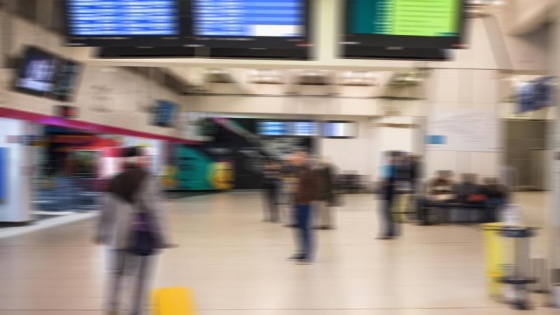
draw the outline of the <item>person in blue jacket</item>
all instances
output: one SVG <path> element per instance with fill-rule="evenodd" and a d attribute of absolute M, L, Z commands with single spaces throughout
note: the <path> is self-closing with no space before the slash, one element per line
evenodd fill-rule
<path fill-rule="evenodd" d="M 398 160 L 399 156 L 398 152 L 388 152 L 386 156 L 388 161 L 383 170 L 381 193 L 382 201 L 380 209 L 380 221 L 382 225 L 381 232 L 379 239 L 391 239 L 397 236 L 398 234 L 397 228 L 392 211 L 395 201 L 398 177 Z"/>

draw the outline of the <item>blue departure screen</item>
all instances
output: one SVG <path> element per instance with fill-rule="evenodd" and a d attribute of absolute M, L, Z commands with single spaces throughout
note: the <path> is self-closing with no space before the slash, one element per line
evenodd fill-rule
<path fill-rule="evenodd" d="M 261 121 L 263 122 L 259 122 L 258 131 L 259 135 L 264 136 L 286 136 L 288 133 L 288 129 L 287 122 L 279 121 Z"/>
<path fill-rule="evenodd" d="M 178 36 L 180 33 L 178 6 L 177 0 L 68 0 L 68 15 L 70 35 L 75 36 Z"/>
<path fill-rule="evenodd" d="M 293 135 L 298 136 L 316 136 L 318 133 L 318 125 L 316 122 L 310 121 L 295 121 L 297 122 L 293 122 Z"/>
<path fill-rule="evenodd" d="M 302 37 L 304 32 L 305 14 L 305 0 L 194 0 L 194 27 L 196 36 L 216 36 L 239 37 Z"/>

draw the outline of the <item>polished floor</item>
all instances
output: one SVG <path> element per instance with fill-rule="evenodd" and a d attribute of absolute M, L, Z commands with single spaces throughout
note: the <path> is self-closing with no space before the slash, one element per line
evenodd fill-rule
<path fill-rule="evenodd" d="M 261 200 L 257 193 L 244 192 L 203 196 L 166 202 L 170 212 L 174 241 L 180 247 L 166 252 L 160 259 L 155 286 L 187 286 L 194 290 L 200 315 L 486 315 L 498 315 L 518 313 L 490 299 L 486 293 L 481 232 L 475 227 L 457 226 L 423 226 L 405 225 L 403 238 L 384 242 L 375 239 L 377 227 L 376 200 L 370 195 L 355 195 L 347 198 L 345 206 L 338 211 L 338 230 L 318 232 L 319 249 L 316 263 L 312 265 L 297 265 L 285 259 L 294 252 L 292 231 L 278 224 L 262 223 Z M 88 220 L 0 240 L 0 315 L 86 315 L 101 314 L 104 280 L 104 250 L 91 244 L 94 220 Z M 523 314 L 557 314 L 557 310 L 538 308 Z"/>

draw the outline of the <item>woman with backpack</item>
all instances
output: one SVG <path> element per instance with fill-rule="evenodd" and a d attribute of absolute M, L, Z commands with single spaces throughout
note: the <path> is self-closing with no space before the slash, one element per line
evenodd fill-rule
<path fill-rule="evenodd" d="M 105 202 L 101 210 L 101 214 L 97 230 L 96 243 L 107 246 L 110 253 L 110 272 L 111 276 L 109 289 L 107 310 L 108 314 L 119 314 L 123 285 L 129 278 L 133 280 L 130 293 L 132 297 L 130 315 L 142 315 L 148 300 L 149 275 L 154 265 L 153 257 L 164 248 L 170 247 L 161 202 L 158 180 L 149 173 L 149 157 L 147 149 L 138 147 L 124 148 L 122 155 L 125 159 L 124 170 L 111 179 L 109 185 Z"/>

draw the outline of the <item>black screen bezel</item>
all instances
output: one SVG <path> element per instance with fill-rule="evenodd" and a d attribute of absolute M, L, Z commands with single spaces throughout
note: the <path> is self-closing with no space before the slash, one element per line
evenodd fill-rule
<path fill-rule="evenodd" d="M 150 125 L 163 128 L 175 128 L 175 122 L 177 118 L 180 113 L 180 105 L 172 101 L 167 100 L 163 99 L 154 100 L 155 105 L 153 109 L 153 113 L 150 120 Z M 169 121 L 164 122 L 160 123 L 160 112 L 159 110 L 162 104 L 168 104 L 172 105 L 173 109 L 173 113 L 171 116 Z"/>
<path fill-rule="evenodd" d="M 64 25 L 66 36 L 66 43 L 68 46 L 89 47 L 180 47 L 185 44 L 185 20 L 189 19 L 188 13 L 189 11 L 186 1 L 179 0 L 175 0 L 178 7 L 178 20 L 179 34 L 175 36 L 148 35 L 128 36 L 77 36 L 72 34 L 69 18 L 69 0 L 63 0 L 64 8 Z"/>
<path fill-rule="evenodd" d="M 83 69 L 83 64 L 74 60 L 64 58 L 59 65 L 59 69 L 58 69 L 56 78 L 55 78 L 53 90 L 48 96 L 48 97 L 58 101 L 69 102 L 75 98 L 78 87 L 82 77 L 84 68 Z M 61 75 L 62 70 L 60 69 L 63 65 L 69 63 L 70 63 L 76 66 L 78 70 L 74 78 L 74 83 L 72 89 L 69 93 L 59 95 L 55 94 L 57 87 L 60 83 L 61 78 L 62 74 Z"/>
<path fill-rule="evenodd" d="M 53 88 L 55 83 L 59 65 L 64 59 L 57 55 L 49 52 L 37 46 L 29 45 L 24 48 L 24 52 L 17 69 L 15 77 L 12 81 L 12 86 L 15 91 L 25 94 L 42 97 L 49 98 L 52 94 L 52 87 L 50 91 L 40 91 L 24 87 L 19 86 L 18 82 L 24 75 L 29 56 L 34 52 L 38 52 L 56 60 L 57 63 L 55 73 L 52 80 Z"/>
<path fill-rule="evenodd" d="M 463 39 L 465 34 L 466 14 L 466 0 L 459 0 L 461 9 L 459 13 L 458 26 L 459 31 L 457 36 L 447 37 L 410 36 L 404 35 L 390 35 L 368 34 L 359 34 L 351 33 L 349 25 L 350 12 L 349 10 L 350 0 L 344 0 L 343 4 L 342 25 L 340 40 L 340 45 L 343 51 L 345 47 L 352 46 L 392 47 L 401 48 L 443 49 L 459 49 L 464 47 Z"/>
<path fill-rule="evenodd" d="M 83 64 L 74 60 L 52 53 L 40 47 L 33 45 L 29 45 L 24 48 L 23 56 L 20 60 L 20 64 L 18 66 L 15 77 L 12 81 L 12 90 L 25 94 L 47 98 L 59 101 L 68 102 L 73 100 L 79 85 L 83 71 Z M 38 52 L 57 60 L 57 64 L 55 70 L 55 74 L 52 81 L 53 86 L 50 91 L 44 92 L 18 86 L 18 80 L 24 75 L 25 65 L 27 64 L 28 56 L 33 52 Z M 65 63 L 71 63 L 75 65 L 79 68 L 75 78 L 75 83 L 71 92 L 61 96 L 58 96 L 54 93 L 57 85 L 59 84 L 61 68 Z"/>

